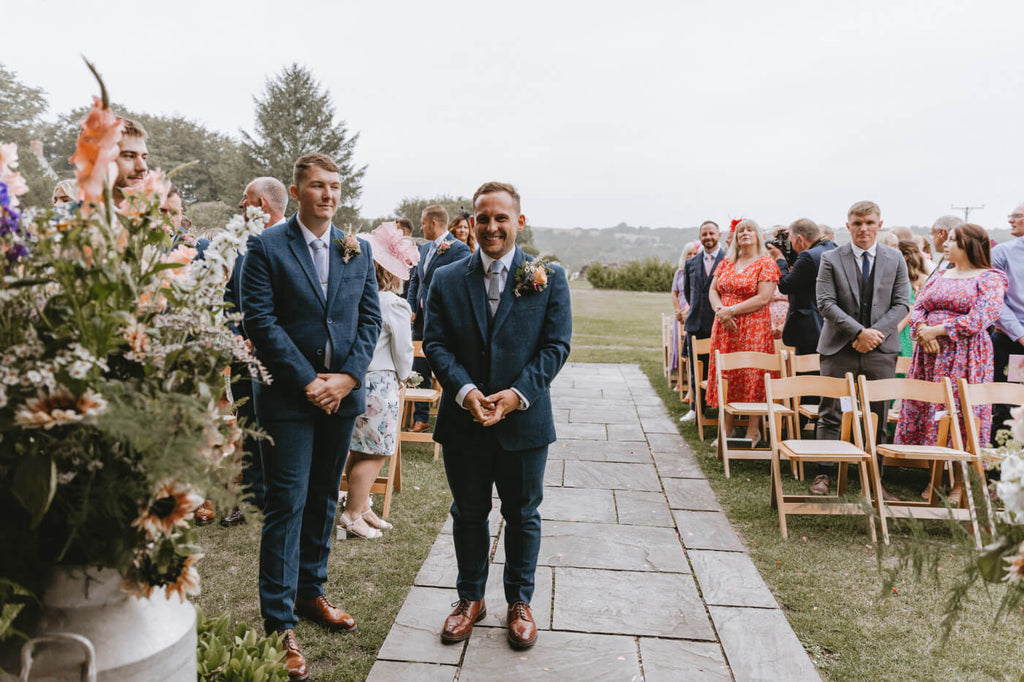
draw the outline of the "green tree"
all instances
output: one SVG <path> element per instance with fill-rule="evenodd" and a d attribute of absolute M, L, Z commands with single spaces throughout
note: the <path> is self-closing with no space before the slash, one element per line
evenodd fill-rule
<path fill-rule="evenodd" d="M 0 142 L 18 144 L 19 171 L 27 181 L 30 191 L 20 199 L 23 205 L 48 206 L 56 178 L 48 177 L 30 149 L 30 142 L 43 136 L 45 125 L 43 117 L 49 106 L 44 90 L 22 83 L 14 72 L 9 70 L 0 62 Z"/>
<path fill-rule="evenodd" d="M 449 213 L 449 222 L 461 210 L 472 211 L 472 202 L 470 198 L 463 196 L 439 195 L 430 198 L 416 197 L 407 197 L 401 200 L 394 210 L 394 217 L 384 219 L 405 218 L 411 221 L 414 227 L 413 236 L 418 238 L 423 236 L 420 224 L 422 212 L 425 207 L 432 205 L 442 205 Z"/>
<path fill-rule="evenodd" d="M 305 153 L 318 152 L 331 157 L 339 167 L 342 181 L 341 203 L 335 217 L 335 225 L 359 224 L 359 199 L 366 166 L 355 168 L 353 156 L 359 133 L 348 135 L 344 120 L 335 121 L 335 107 L 330 93 L 320 85 L 310 70 L 293 63 L 273 78 L 266 78 L 264 92 L 254 99 L 256 110 L 256 125 L 252 134 L 242 130 L 242 148 L 251 177 L 266 175 L 277 178 L 287 185 L 291 184 L 293 165 L 296 159 Z"/>

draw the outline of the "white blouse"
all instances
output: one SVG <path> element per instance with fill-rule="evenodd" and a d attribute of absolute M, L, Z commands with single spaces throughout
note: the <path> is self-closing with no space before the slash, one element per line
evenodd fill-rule
<path fill-rule="evenodd" d="M 395 371 L 400 380 L 406 380 L 412 372 L 413 356 L 411 321 L 411 308 L 406 300 L 393 292 L 382 291 L 378 293 L 382 319 L 382 327 L 368 371 Z"/>

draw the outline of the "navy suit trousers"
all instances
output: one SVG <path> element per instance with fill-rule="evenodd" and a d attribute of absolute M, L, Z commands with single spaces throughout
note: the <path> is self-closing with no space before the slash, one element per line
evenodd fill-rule
<path fill-rule="evenodd" d="M 259 509 L 263 509 L 265 492 L 263 468 L 261 450 L 261 442 L 250 436 L 246 436 L 243 443 L 243 455 L 242 486 L 246 499 Z M 249 426 L 257 426 L 251 378 L 239 378 L 232 382 L 231 387 L 233 397 L 237 404 L 236 415 L 239 420 Z"/>
<path fill-rule="evenodd" d="M 262 616 L 268 633 L 295 627 L 296 621 L 293 608 L 296 598 L 314 598 L 322 594 L 335 519 L 339 486 L 356 417 L 338 417 L 320 413 L 303 420 L 261 420 L 261 426 L 273 439 L 273 443 L 264 440 L 262 449 L 266 491 L 266 508 L 261 539 L 259 584 Z"/>
<path fill-rule="evenodd" d="M 505 522 L 505 564 L 503 580 L 506 599 L 509 604 L 519 601 L 530 603 L 535 587 L 535 575 L 541 540 L 541 517 L 538 509 L 543 497 L 543 481 L 548 447 L 517 451 L 504 451 L 494 438 L 489 436 L 483 444 L 466 449 L 445 445 L 443 449 L 447 478 L 454 497 L 451 509 L 453 520 L 453 535 L 458 567 L 457 590 L 459 597 L 474 600 L 483 599 L 487 580 L 490 545 L 488 516 L 492 508 L 492 482 L 496 485 L 501 502 L 501 512 Z"/>

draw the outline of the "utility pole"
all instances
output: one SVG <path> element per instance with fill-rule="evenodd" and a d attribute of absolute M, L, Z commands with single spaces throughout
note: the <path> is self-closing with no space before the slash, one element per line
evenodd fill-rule
<path fill-rule="evenodd" d="M 962 210 L 964 213 L 964 223 L 969 222 L 969 217 L 970 211 L 984 209 L 986 205 L 974 206 L 956 206 L 951 204 L 951 209 L 958 210 Z"/>

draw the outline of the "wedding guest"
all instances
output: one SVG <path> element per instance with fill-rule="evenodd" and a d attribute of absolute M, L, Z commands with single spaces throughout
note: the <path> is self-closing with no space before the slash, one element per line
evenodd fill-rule
<path fill-rule="evenodd" d="M 182 221 L 184 216 L 183 207 L 183 201 L 181 193 L 177 186 L 172 184 L 166 196 L 159 207 L 160 214 L 168 221 L 174 230 L 174 235 L 177 236 L 182 228 Z"/>
<path fill-rule="evenodd" d="M 789 297 L 778 288 L 776 288 L 769 303 L 769 310 L 771 318 L 772 335 L 774 339 L 781 339 L 788 314 L 789 308 Z M 789 240 L 789 235 L 787 226 L 783 225 L 778 225 L 773 228 L 772 233 L 770 238 Z M 766 249 L 769 246 L 767 237 L 765 240 Z"/>
<path fill-rule="evenodd" d="M 910 285 L 910 305 L 913 306 L 922 287 L 928 279 L 929 271 L 916 241 L 912 240 L 899 240 L 898 247 L 907 265 Z M 911 336 L 911 330 L 908 325 L 910 318 L 910 314 L 899 323 L 901 349 L 899 355 L 901 357 L 911 357 L 913 353 L 913 340 Z"/>
<path fill-rule="evenodd" d="M 76 182 L 70 178 L 57 183 L 53 190 L 51 200 L 51 205 L 55 207 L 66 204 L 75 203 L 78 192 L 78 188 Z"/>
<path fill-rule="evenodd" d="M 700 225 L 698 238 L 702 247 L 697 256 L 686 261 L 682 296 L 689 306 L 689 312 L 685 315 L 684 330 L 686 334 L 686 344 L 685 351 L 689 357 L 691 339 L 706 339 L 710 337 L 714 320 L 714 311 L 711 306 L 709 295 L 712 280 L 726 252 L 719 246 L 720 238 L 720 227 L 713 221 L 707 220 Z M 691 364 L 689 369 L 691 387 L 696 381 L 707 379 L 708 355 L 698 357 L 703 363 L 705 375 L 701 377 L 696 377 L 696 367 Z M 692 421 L 697 417 L 692 404 L 689 412 L 680 419 L 685 422 Z M 706 393 L 702 398 L 706 403 Z"/>
<path fill-rule="evenodd" d="M 882 225 L 879 206 L 872 201 L 860 201 L 849 208 L 847 225 L 852 241 L 822 255 L 816 286 L 817 303 L 824 322 L 817 349 L 820 356 L 821 375 L 842 378 L 849 372 L 871 379 L 893 378 L 895 372 L 896 359 L 900 348 L 897 327 L 909 310 L 909 285 L 906 265 L 899 251 L 877 243 L 877 235 Z M 818 440 L 838 440 L 840 433 L 842 412 L 839 399 L 822 398 L 816 432 Z M 818 474 L 810 485 L 810 494 L 827 495 L 835 469 L 832 462 L 819 463 Z M 878 416 L 878 438 L 884 437 L 887 413 L 884 401 L 870 406 Z M 882 494 L 886 500 L 896 500 L 883 485 Z"/>
<path fill-rule="evenodd" d="M 991 334 L 993 344 L 995 381 L 1008 381 L 1007 369 L 1012 355 L 1018 362 L 1024 354 L 1024 201 L 1008 217 L 1013 239 L 998 245 L 992 251 L 992 266 L 1006 275 L 1008 282 L 1003 308 Z M 1009 406 L 999 404 L 993 408 L 993 431 L 1006 428 L 1005 422 L 1010 419 Z"/>
<path fill-rule="evenodd" d="M 727 254 L 711 283 L 709 298 L 715 317 L 711 335 L 710 377 L 716 377 L 714 351 L 726 353 L 749 351 L 771 354 L 775 352 L 768 306 L 780 276 L 779 268 L 766 250 L 757 223 L 750 219 L 741 219 L 732 226 L 734 237 Z M 724 378 L 729 382 L 729 400 L 739 402 L 764 402 L 764 371 L 748 369 L 724 372 Z M 760 420 L 751 419 L 747 426 L 746 436 L 755 445 L 760 441 Z M 718 407 L 720 398 L 716 381 L 709 381 L 708 404 L 712 407 Z M 732 436 L 733 415 L 724 414 L 725 435 Z"/>
<path fill-rule="evenodd" d="M 834 230 L 830 226 L 823 224 L 819 224 L 819 227 L 823 236 L 834 243 L 836 238 Z"/>
<path fill-rule="evenodd" d="M 476 239 L 470 226 L 471 218 L 471 212 L 460 210 L 452 220 L 449 225 L 449 232 L 457 239 L 468 246 L 471 253 L 476 250 Z"/>
<path fill-rule="evenodd" d="M 932 252 L 932 246 L 930 238 L 920 235 L 914 235 L 913 241 L 916 243 L 923 257 L 926 269 L 929 275 L 934 271 L 937 265 L 936 260 Z"/>
<path fill-rule="evenodd" d="M 898 248 L 899 239 L 892 231 L 886 230 L 879 231 L 878 239 L 878 243 L 893 248 Z"/>
<path fill-rule="evenodd" d="M 404 236 L 412 238 L 414 227 L 412 221 L 405 218 L 399 218 L 395 220 L 398 227 Z"/>
<path fill-rule="evenodd" d="M 413 350 L 411 331 L 411 310 L 407 301 L 400 297 L 401 286 L 419 259 L 419 251 L 412 239 L 404 236 L 395 223 L 385 222 L 363 238 L 372 246 L 382 319 L 381 332 L 364 381 L 367 394 L 365 412 L 357 418 L 350 445 L 348 476 L 348 493 L 339 524 L 346 533 L 365 539 L 375 539 L 382 536 L 382 531 L 393 528 L 392 524 L 378 517 L 370 507 L 370 490 L 388 456 L 394 453 L 399 430 L 400 384 L 407 381 L 412 370 Z"/>
<path fill-rule="evenodd" d="M 260 550 L 259 583 L 261 613 L 267 633 L 281 632 L 286 664 L 293 679 L 304 679 L 309 673 L 293 631 L 299 616 L 332 630 L 352 631 L 356 620 L 329 601 L 324 592 L 339 486 L 356 417 L 366 410 L 364 378 L 380 332 L 381 316 L 370 244 L 346 235 L 330 223 L 341 199 L 341 175 L 335 162 L 323 154 L 307 154 L 296 160 L 290 192 L 299 209 L 287 222 L 275 225 L 250 238 L 242 271 L 241 300 L 244 327 L 259 359 L 274 376 L 271 384 L 254 384 L 255 404 L 260 425 L 271 438 L 263 449 L 266 494 Z"/>
<path fill-rule="evenodd" d="M 674 373 L 679 369 L 679 326 L 684 323 L 689 306 L 684 294 L 685 282 L 685 264 L 689 258 L 693 256 L 699 248 L 699 242 L 691 242 L 686 245 L 681 253 L 676 273 L 673 278 L 671 293 L 674 315 L 672 330 L 670 354 L 670 371 Z M 678 385 L 675 390 L 679 390 Z"/>
<path fill-rule="evenodd" d="M 993 344 L 986 330 L 1000 317 L 1007 285 L 1007 275 L 991 268 L 989 238 L 983 227 L 966 223 L 951 228 L 945 247 L 945 257 L 950 266 L 929 279 L 912 309 L 908 326 L 917 342 L 908 378 L 937 382 L 947 376 L 951 381 L 959 403 L 957 379 L 964 378 L 971 384 L 992 382 L 993 378 Z M 938 427 L 935 404 L 903 399 L 895 436 L 896 444 L 935 445 Z M 980 443 L 989 443 L 992 406 L 980 405 L 973 409 L 980 422 Z M 960 485 L 959 480 L 950 494 L 951 504 L 959 503 Z M 962 409 L 957 409 L 961 432 L 964 428 Z"/>
<path fill-rule="evenodd" d="M 117 175 L 113 184 L 112 194 L 115 205 L 121 205 L 125 197 L 122 191 L 124 187 L 133 186 L 144 179 L 148 171 L 147 161 L 149 154 L 146 142 L 148 134 L 140 124 L 125 117 L 122 121 L 122 135 L 119 145 L 119 152 L 116 158 Z"/>
<path fill-rule="evenodd" d="M 959 217 L 951 215 L 947 215 L 939 218 L 933 223 L 931 230 L 931 238 L 934 256 L 933 260 L 938 268 L 943 259 L 936 257 L 945 252 L 945 245 L 952 229 L 965 223 Z M 942 267 L 948 267 L 948 265 L 942 265 Z"/>
<path fill-rule="evenodd" d="M 797 256 L 791 267 L 780 250 L 772 245 L 767 245 L 767 249 L 774 259 L 780 270 L 778 289 L 789 297 L 789 307 L 782 334 L 783 343 L 794 348 L 797 355 L 815 354 L 817 342 L 821 332 L 823 321 L 816 302 L 815 285 L 822 254 L 836 248 L 835 243 L 823 236 L 818 225 L 806 218 L 793 222 L 788 229 L 790 243 Z"/>

